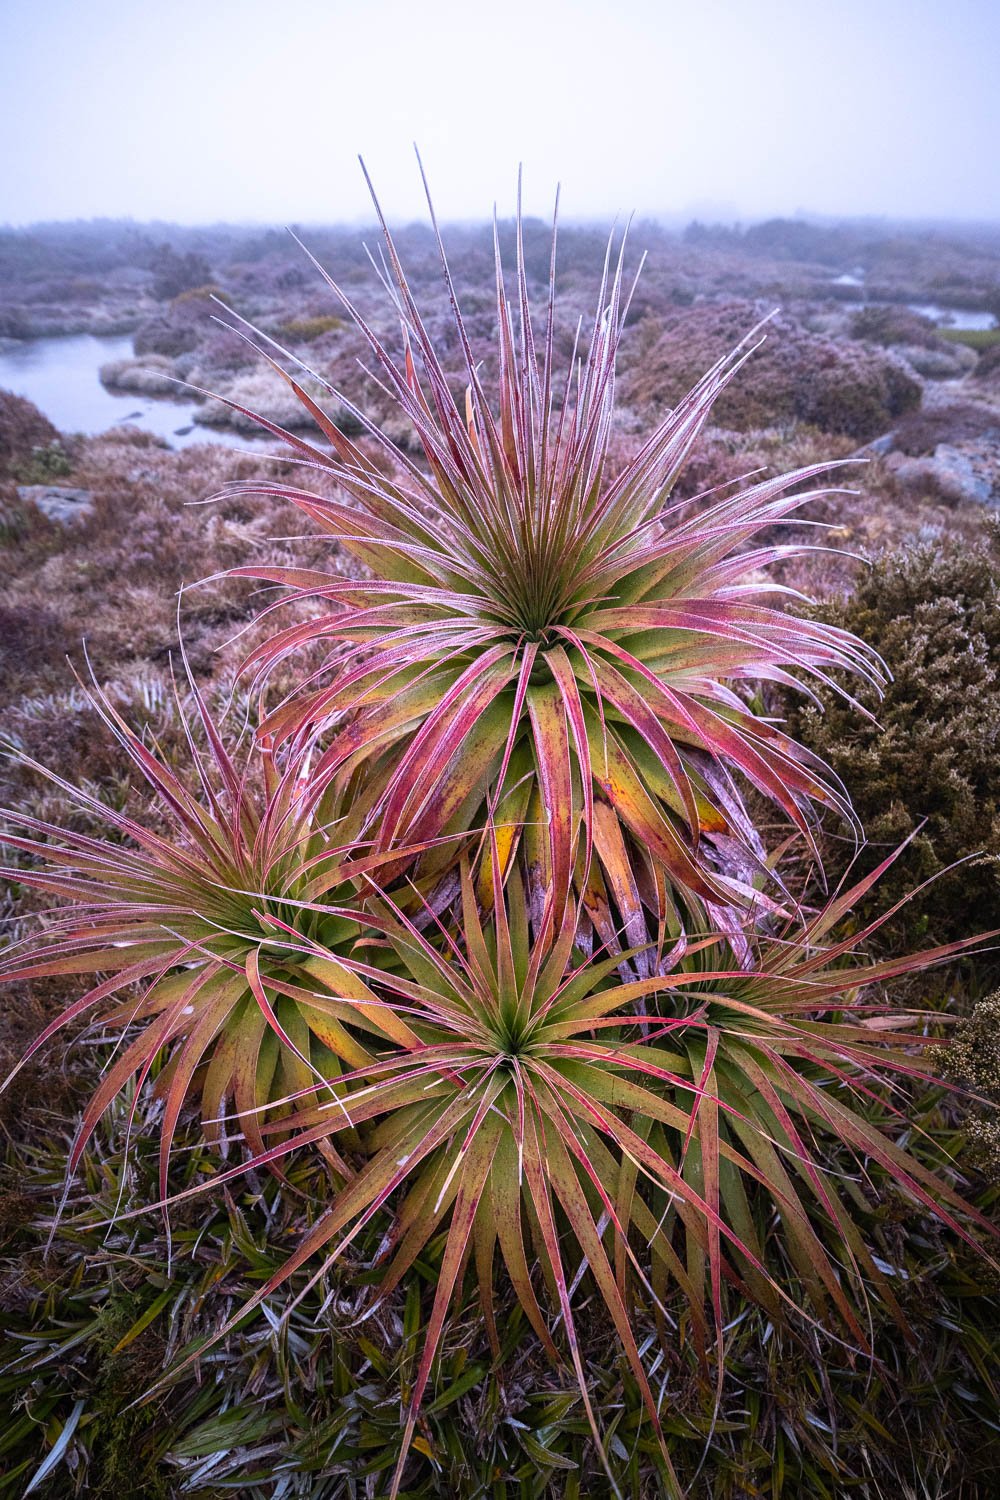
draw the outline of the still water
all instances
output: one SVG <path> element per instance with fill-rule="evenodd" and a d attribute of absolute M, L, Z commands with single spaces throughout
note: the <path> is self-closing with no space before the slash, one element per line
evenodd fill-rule
<path fill-rule="evenodd" d="M 131 335 L 101 337 L 85 334 L 27 340 L 15 348 L 0 349 L 0 387 L 29 398 L 61 432 L 94 435 L 117 425 L 130 424 L 165 439 L 174 448 L 196 443 L 217 442 L 247 449 L 253 440 L 244 435 L 192 424 L 198 404 L 182 397 L 151 397 L 135 393 L 114 393 L 102 387 L 98 371 L 103 364 L 133 357 Z"/>
<path fill-rule="evenodd" d="M 996 321 L 991 313 L 972 309 L 942 307 L 935 304 L 910 304 L 911 310 L 931 319 L 942 326 L 963 330 L 985 331 L 995 328 Z"/>

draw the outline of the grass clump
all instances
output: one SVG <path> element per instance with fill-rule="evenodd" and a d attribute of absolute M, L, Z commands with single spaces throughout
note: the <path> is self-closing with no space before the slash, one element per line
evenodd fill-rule
<path fill-rule="evenodd" d="M 81 1414 L 64 1457 L 38 1492 L 42 1500 L 132 1500 L 184 1494 L 215 1500 L 235 1492 L 252 1500 L 375 1500 L 400 1456 L 402 1411 L 425 1334 L 425 1302 L 437 1279 L 442 1243 L 433 1243 L 379 1313 L 366 1317 L 365 1273 L 391 1216 L 371 1222 L 349 1259 L 306 1290 L 310 1267 L 295 1272 L 262 1311 L 243 1320 L 197 1363 L 179 1368 L 281 1265 L 285 1245 L 317 1221 L 328 1181 L 321 1164 L 305 1155 L 288 1161 L 287 1186 L 265 1176 L 172 1212 L 169 1236 L 158 1214 L 107 1226 L 123 1193 L 141 1200 L 157 1192 L 158 1164 L 154 1132 L 146 1123 L 125 1152 L 120 1141 L 132 1100 L 125 1098 L 92 1139 L 49 1255 L 42 1256 L 63 1174 L 62 1143 L 39 1136 L 7 1152 L 0 1193 L 21 1203 L 15 1237 L 0 1252 L 0 1497 L 19 1500 L 78 1402 Z M 1000 1453 L 994 1422 L 1000 1354 L 1000 1306 L 975 1285 L 975 1268 L 911 1215 L 888 1215 L 888 1202 L 855 1210 L 908 1277 L 899 1285 L 914 1341 L 877 1304 L 872 1307 L 875 1368 L 815 1328 L 778 1323 L 734 1299 L 721 1405 L 712 1384 L 699 1381 L 692 1351 L 673 1338 L 651 1345 L 652 1376 L 670 1393 L 662 1415 L 680 1481 L 697 1500 L 742 1500 L 755 1489 L 782 1500 L 921 1495 L 920 1484 L 985 1500 Z M 519 1310 L 501 1289 L 502 1362 L 493 1361 L 473 1292 L 456 1306 L 433 1364 L 418 1437 L 406 1465 L 407 1496 L 553 1500 L 608 1491 L 577 1389 L 552 1369 Z M 580 1337 L 593 1405 L 613 1426 L 606 1449 L 615 1485 L 632 1500 L 665 1493 L 663 1466 L 650 1440 L 639 1389 L 615 1357 L 600 1318 L 580 1306 Z M 216 1169 L 212 1153 L 188 1130 L 178 1186 L 210 1178 Z M 949 1145 L 940 1088 L 914 1102 L 914 1123 Z M 655 1338 L 655 1326 L 639 1306 L 632 1315 L 639 1339 Z M 166 1365 L 169 1376 L 152 1400 L 143 1398 Z"/>

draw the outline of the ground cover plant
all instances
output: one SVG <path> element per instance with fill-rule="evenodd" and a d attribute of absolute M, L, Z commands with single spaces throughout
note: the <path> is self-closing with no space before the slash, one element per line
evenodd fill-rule
<path fill-rule="evenodd" d="M 934 876 L 933 933 L 945 941 L 968 931 L 968 913 L 973 910 L 984 928 L 1000 922 L 1000 791 L 996 751 L 1000 720 L 1000 548 L 995 524 L 976 542 L 963 546 L 926 546 L 885 554 L 859 582 L 850 597 L 824 603 L 821 617 L 862 636 L 892 663 L 893 675 L 879 703 L 868 698 L 879 724 L 842 710 L 834 695 L 820 688 L 816 704 L 788 703 L 792 728 L 845 778 L 870 842 L 862 858 L 872 867 L 882 851 L 910 838 L 909 848 L 877 893 L 887 903 L 920 881 Z M 900 948 L 925 941 L 930 914 L 903 906 L 884 934 Z M 831 841 L 825 856 L 831 870 L 844 865 L 850 854 Z"/>
<path fill-rule="evenodd" d="M 724 1410 L 727 1322 L 757 1304 L 773 1327 L 826 1330 L 853 1356 L 873 1356 L 875 1314 L 907 1324 L 902 1272 L 871 1228 L 873 1198 L 894 1192 L 975 1253 L 992 1232 L 989 1217 L 966 1200 L 943 1151 L 909 1140 L 908 1088 L 933 1083 L 926 1020 L 889 1003 L 882 983 L 935 966 L 976 942 L 966 934 L 929 951 L 871 960 L 853 914 L 892 861 L 807 908 L 753 815 L 766 802 L 812 858 L 819 811 L 854 830 L 854 812 L 837 776 L 766 714 L 761 687 L 840 691 L 854 713 L 851 677 L 876 691 L 885 677 L 877 654 L 838 625 L 792 611 L 767 570 L 790 560 L 780 527 L 821 492 L 818 466 L 677 503 L 671 490 L 716 401 L 738 374 L 752 343 L 723 358 L 629 457 L 620 458 L 613 424 L 615 359 L 630 309 L 622 258 L 606 262 L 592 325 L 578 331 L 559 373 L 554 244 L 539 317 L 520 235 L 512 283 L 496 250 L 496 360 L 482 372 L 454 299 L 456 370 L 441 363 L 387 231 L 384 282 L 401 322 L 392 348 L 337 286 L 340 310 L 368 342 L 374 377 L 418 442 L 401 445 L 314 370 L 303 384 L 275 344 L 272 367 L 320 430 L 316 442 L 257 418 L 324 486 L 321 492 L 280 478 L 229 486 L 228 504 L 262 495 L 302 510 L 354 569 L 247 564 L 230 572 L 283 590 L 257 623 L 243 743 L 233 750 L 192 682 L 184 730 L 189 766 L 177 773 L 99 697 L 103 717 L 162 804 L 157 814 L 112 813 L 84 791 L 75 798 L 105 834 L 11 812 L 8 878 L 64 903 L 1 960 L 10 980 L 94 976 L 37 1045 L 90 1012 L 120 1047 L 85 1111 L 70 1165 L 85 1167 L 100 1118 L 123 1092 L 126 1134 L 143 1127 L 147 1083 L 159 1100 L 156 1183 L 143 1205 L 110 1213 L 119 1228 L 156 1206 L 184 1216 L 191 1202 L 271 1177 L 291 1194 L 300 1161 L 320 1157 L 311 1227 L 204 1344 L 176 1352 L 171 1378 L 184 1379 L 259 1306 L 295 1285 L 288 1318 L 347 1261 L 372 1289 L 367 1319 L 406 1298 L 404 1329 L 420 1337 L 384 1479 L 398 1495 L 422 1452 L 453 1306 L 478 1282 L 488 1365 L 514 1355 L 493 1298 L 516 1302 L 522 1338 L 576 1377 L 569 1394 L 612 1487 L 631 1484 L 591 1399 L 584 1326 L 600 1307 L 622 1350 L 636 1433 L 663 1493 L 679 1493 L 698 1469 L 672 1451 L 674 1397 L 654 1380 L 655 1348 L 690 1353 L 692 1379 Z M 197 1180 L 171 1173 L 170 1144 L 187 1105 L 201 1104 L 209 1144 Z M 350 419 L 351 437 L 311 394 L 318 385 Z M 542 1471 L 556 1448 L 524 1449 Z M 293 623 L 271 626 L 288 600 Z"/>
<path fill-rule="evenodd" d="M 171 1216 L 169 1238 L 159 1214 L 106 1225 L 123 1195 L 141 1201 L 158 1193 L 157 1101 L 147 1098 L 127 1161 L 111 1133 L 97 1132 L 82 1161 L 63 1223 L 44 1254 L 65 1172 L 65 1141 L 37 1133 L 18 1150 L 22 1194 L 0 1199 L 0 1268 L 18 1290 L 7 1298 L 0 1347 L 0 1396 L 11 1409 L 0 1452 L 0 1495 L 17 1499 L 81 1402 L 65 1460 L 37 1493 L 124 1497 L 189 1494 L 216 1499 L 235 1492 L 259 1500 L 281 1493 L 311 1500 L 382 1494 L 400 1453 L 399 1390 L 413 1378 L 437 1270 L 434 1258 L 419 1257 L 406 1283 L 364 1320 L 363 1265 L 376 1251 L 382 1229 L 373 1222 L 356 1244 L 354 1257 L 332 1268 L 291 1308 L 314 1268 L 296 1271 L 268 1303 L 273 1316 L 289 1315 L 280 1339 L 265 1317 L 242 1323 L 145 1403 L 141 1399 L 165 1366 L 203 1344 L 281 1265 L 290 1243 L 322 1210 L 327 1181 L 322 1163 L 303 1154 L 288 1161 L 288 1183 L 241 1181 Z M 916 1342 L 902 1341 L 896 1320 L 872 1304 L 875 1370 L 822 1330 L 778 1322 L 744 1302 L 729 1333 L 722 1406 L 714 1425 L 691 1350 L 672 1337 L 646 1352 L 651 1379 L 672 1393 L 662 1417 L 674 1463 L 694 1494 L 740 1500 L 753 1492 L 821 1497 L 988 1493 L 1000 1451 L 996 1430 L 997 1302 L 975 1292 L 981 1268 L 891 1200 L 854 1210 L 881 1253 L 908 1270 L 898 1289 Z M 607 1491 L 573 1378 L 552 1365 L 516 1307 L 502 1308 L 502 1364 L 494 1364 L 472 1285 L 446 1327 L 431 1376 L 407 1478 L 407 1494 L 560 1497 Z M 615 1480 L 629 1498 L 662 1494 L 662 1465 L 637 1388 L 580 1288 L 575 1296 L 583 1361 Z M 957 1132 L 942 1121 L 942 1090 L 935 1089 L 912 1118 L 938 1149 L 956 1146 Z M 212 1171 L 212 1152 L 189 1126 L 178 1187 Z M 639 1306 L 632 1316 L 639 1341 L 656 1337 L 652 1317 Z M 132 1103 L 125 1097 L 113 1123 L 120 1127 Z"/>

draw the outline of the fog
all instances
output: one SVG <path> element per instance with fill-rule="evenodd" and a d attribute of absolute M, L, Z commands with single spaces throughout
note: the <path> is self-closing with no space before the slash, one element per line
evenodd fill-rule
<path fill-rule="evenodd" d="M 0 222 L 120 215 L 181 221 L 335 221 L 371 217 L 357 153 L 364 153 L 391 219 L 419 216 L 423 200 L 410 142 L 421 144 L 439 213 L 446 218 L 482 218 L 495 201 L 510 210 L 518 161 L 524 163 L 528 211 L 545 212 L 558 179 L 570 218 L 629 212 L 721 220 L 798 213 L 1000 220 L 999 7 L 991 0 L 843 0 L 836 6 L 811 0 L 687 0 L 603 0 L 508 0 L 491 7 L 468 0 L 202 0 L 202 4 L 125 5 L 122 0 L 0 0 L 0 140 Z"/>

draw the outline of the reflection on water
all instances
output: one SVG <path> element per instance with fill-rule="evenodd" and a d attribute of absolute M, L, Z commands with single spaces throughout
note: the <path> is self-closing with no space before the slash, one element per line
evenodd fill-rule
<path fill-rule="evenodd" d="M 182 398 L 155 398 L 135 393 L 112 393 L 100 384 L 98 369 L 108 362 L 133 358 L 131 335 L 100 337 L 84 334 L 26 340 L 15 348 L 0 349 L 0 387 L 28 397 L 62 433 L 97 434 L 117 425 L 130 424 L 167 440 L 173 448 L 200 442 L 219 442 L 246 449 L 253 441 L 245 435 L 192 425 L 197 404 Z"/>
<path fill-rule="evenodd" d="M 963 330 L 991 330 L 995 325 L 995 319 L 991 313 L 972 309 L 956 308 L 947 308 L 934 304 L 910 304 L 911 310 L 931 319 L 942 326 Z"/>

